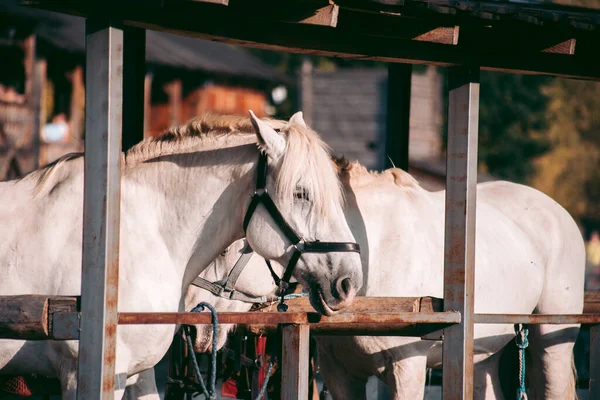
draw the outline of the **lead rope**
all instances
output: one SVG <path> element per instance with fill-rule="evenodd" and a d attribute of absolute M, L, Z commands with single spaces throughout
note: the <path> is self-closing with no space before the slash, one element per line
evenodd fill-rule
<path fill-rule="evenodd" d="M 209 389 L 207 390 L 206 386 L 201 374 L 200 369 L 195 353 L 190 333 L 190 327 L 185 324 L 184 329 L 187 343 L 194 369 L 195 374 L 204 395 L 206 399 L 213 400 L 217 400 L 216 389 L 217 352 L 218 348 L 218 320 L 217 313 L 213 306 L 205 302 L 201 302 L 190 311 L 193 312 L 202 312 L 205 308 L 209 309 L 212 315 L 213 335 L 211 361 L 211 374 L 209 384 Z"/>
<path fill-rule="evenodd" d="M 269 380 L 271 376 L 274 366 L 277 360 L 277 349 L 281 344 L 279 340 L 275 340 L 271 342 L 271 343 L 267 352 L 271 354 L 269 354 L 269 361 L 264 381 L 256 398 L 256 400 L 261 400 L 265 396 L 268 385 Z M 279 338 L 281 334 L 280 328 L 278 328 L 278 334 L 275 338 Z"/>
<path fill-rule="evenodd" d="M 517 390 L 517 400 L 527 400 L 527 397 L 525 383 L 526 363 L 525 358 L 525 350 L 528 346 L 528 328 L 524 327 L 523 324 L 515 324 L 515 331 L 516 335 L 515 342 L 518 348 L 519 376 L 519 387 Z"/>

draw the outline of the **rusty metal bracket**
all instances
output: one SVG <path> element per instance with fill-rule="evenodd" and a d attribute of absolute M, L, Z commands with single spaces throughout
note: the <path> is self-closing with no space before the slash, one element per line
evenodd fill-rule
<path fill-rule="evenodd" d="M 80 324 L 81 318 L 81 312 L 59 312 L 52 315 L 52 328 L 51 337 L 55 340 L 78 340 L 80 335 L 81 328 Z"/>

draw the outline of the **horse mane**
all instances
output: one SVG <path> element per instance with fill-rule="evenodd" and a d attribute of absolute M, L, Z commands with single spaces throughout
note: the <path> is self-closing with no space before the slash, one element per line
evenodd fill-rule
<path fill-rule="evenodd" d="M 72 152 L 64 155 L 52 162 L 39 169 L 35 170 L 24 176 L 16 179 L 15 182 L 25 181 L 27 180 L 36 179 L 32 193 L 33 197 L 38 196 L 45 188 L 49 188 L 49 192 L 61 182 L 62 182 L 67 178 L 68 174 L 62 166 L 71 161 L 81 158 L 84 154 L 81 152 Z"/>
<path fill-rule="evenodd" d="M 284 121 L 262 118 L 286 137 L 286 153 L 291 155 L 283 158 L 276 181 L 276 190 L 284 208 L 295 207 L 296 182 L 303 182 L 306 190 L 313 194 L 313 202 L 315 206 L 315 216 L 324 221 L 330 213 L 333 207 L 341 207 L 344 199 L 341 184 L 331 163 L 330 150 L 317 133 L 306 127 Z M 192 119 L 183 125 L 171 128 L 158 137 L 145 139 L 131 148 L 122 156 L 121 169 L 132 168 L 145 161 L 167 155 L 186 153 L 197 150 L 199 146 L 208 146 L 223 147 L 223 141 L 240 139 L 246 142 L 256 142 L 256 137 L 250 118 L 225 115 L 207 114 Z M 40 193 L 44 187 L 53 187 L 66 178 L 67 172 L 62 166 L 71 160 L 82 156 L 82 154 L 70 154 L 60 158 L 47 166 L 33 173 L 38 178 L 33 195 Z M 306 179 L 307 170 L 319 172 Z"/>
<path fill-rule="evenodd" d="M 249 118 L 245 117 L 207 113 L 201 116 L 195 117 L 182 125 L 172 127 L 159 136 L 145 139 L 128 150 L 125 155 L 125 165 L 132 166 L 156 157 L 185 152 L 199 143 L 224 137 L 254 135 L 254 129 Z M 264 119 L 274 127 L 279 128 L 284 125 L 284 121 Z"/>
<path fill-rule="evenodd" d="M 390 168 L 381 172 L 375 171 L 370 171 L 363 165 L 356 161 L 350 161 L 344 155 L 333 159 L 341 179 L 344 180 L 361 181 L 366 179 L 379 178 L 390 179 L 396 186 L 403 188 L 416 188 L 420 187 L 419 183 L 414 177 L 404 170 L 397 168 Z"/>

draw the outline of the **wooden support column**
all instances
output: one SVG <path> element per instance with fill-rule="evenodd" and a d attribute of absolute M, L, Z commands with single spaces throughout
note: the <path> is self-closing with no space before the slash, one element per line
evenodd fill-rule
<path fill-rule="evenodd" d="M 479 68 L 474 66 L 451 67 L 448 72 L 449 94 L 449 107 L 446 186 L 444 283 L 444 310 L 458 310 L 461 314 L 461 322 L 444 330 L 443 358 L 443 400 L 473 399 L 473 341 L 475 232 L 479 99 Z"/>
<path fill-rule="evenodd" d="M 600 325 L 595 325 L 590 327 L 590 355 L 589 366 L 590 364 L 589 373 L 589 389 L 588 398 L 591 400 L 596 400 L 600 399 Z"/>
<path fill-rule="evenodd" d="M 165 91 L 167 92 L 169 99 L 170 121 L 171 126 L 177 125 L 181 123 L 180 118 L 181 114 L 182 94 L 182 84 L 181 80 L 176 80 L 165 85 Z"/>
<path fill-rule="evenodd" d="M 308 325 L 303 324 L 301 325 L 287 325 L 282 328 L 282 358 L 281 362 L 282 366 L 281 374 L 282 378 L 282 400 L 291 400 L 308 399 L 309 371 L 309 360 L 310 330 Z"/>
<path fill-rule="evenodd" d="M 47 65 L 46 60 L 41 60 L 36 58 L 33 70 L 33 79 L 30 97 L 29 97 L 31 106 L 32 116 L 32 152 L 33 161 L 32 169 L 38 169 L 40 162 L 40 142 L 43 123 L 44 125 L 45 114 L 42 106 L 43 102 L 44 92 L 47 76 Z"/>
<path fill-rule="evenodd" d="M 312 63 L 309 58 L 304 58 L 301 69 L 300 80 L 300 84 L 299 103 L 300 109 L 303 113 L 303 118 L 308 126 L 312 126 L 313 114 L 312 110 L 313 100 L 313 87 L 312 72 L 313 68 Z"/>
<path fill-rule="evenodd" d="M 86 24 L 86 123 L 83 228 L 83 250 L 81 316 L 81 335 L 79 344 L 78 380 L 77 399 L 101 400 L 114 399 L 118 291 L 120 200 L 120 169 L 122 128 L 123 48 L 123 31 L 108 21 L 87 19 Z"/>
<path fill-rule="evenodd" d="M 83 66 L 77 66 L 72 72 L 70 77 L 72 86 L 71 101 L 70 124 L 70 137 L 71 141 L 77 141 L 82 140 L 84 117 L 84 103 L 85 89 L 83 79 Z"/>
<path fill-rule="evenodd" d="M 143 140 L 144 136 L 144 113 L 145 105 L 144 101 L 145 81 L 145 74 L 146 70 L 145 59 L 146 32 L 143 28 L 125 27 L 123 31 L 124 40 L 123 61 L 124 59 L 123 72 L 123 127 L 122 150 L 126 151 L 133 146 Z"/>
<path fill-rule="evenodd" d="M 411 91 L 412 64 L 403 64 L 395 63 L 388 66 L 387 101 L 385 155 L 385 168 L 398 167 L 408 172 L 409 158 L 410 105 Z"/>
<path fill-rule="evenodd" d="M 144 85 L 144 138 L 150 132 L 151 126 L 151 122 L 150 118 L 151 112 L 151 106 L 152 96 L 151 98 L 152 90 L 152 81 L 153 75 L 149 72 L 145 74 Z"/>

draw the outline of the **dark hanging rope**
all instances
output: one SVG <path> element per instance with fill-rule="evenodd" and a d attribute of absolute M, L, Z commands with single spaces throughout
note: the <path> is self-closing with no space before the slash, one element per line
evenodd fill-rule
<path fill-rule="evenodd" d="M 528 329 L 521 324 L 516 324 L 515 327 L 516 339 L 515 341 L 518 348 L 519 378 L 519 386 L 517 390 L 517 400 L 527 400 L 527 397 L 525 383 L 526 365 L 525 354 L 525 350 L 528 346 Z"/>
<path fill-rule="evenodd" d="M 212 315 L 213 335 L 212 340 L 211 371 L 208 390 L 207 388 L 201 374 L 198 362 L 195 353 L 190 333 L 190 326 L 184 326 L 185 333 L 189 351 L 192 361 L 196 377 L 207 400 L 217 400 L 216 389 L 217 352 L 218 348 L 218 334 L 219 330 L 217 313 L 213 306 L 205 302 L 201 302 L 190 311 L 193 312 L 202 312 L 206 308 L 208 308 Z"/>

